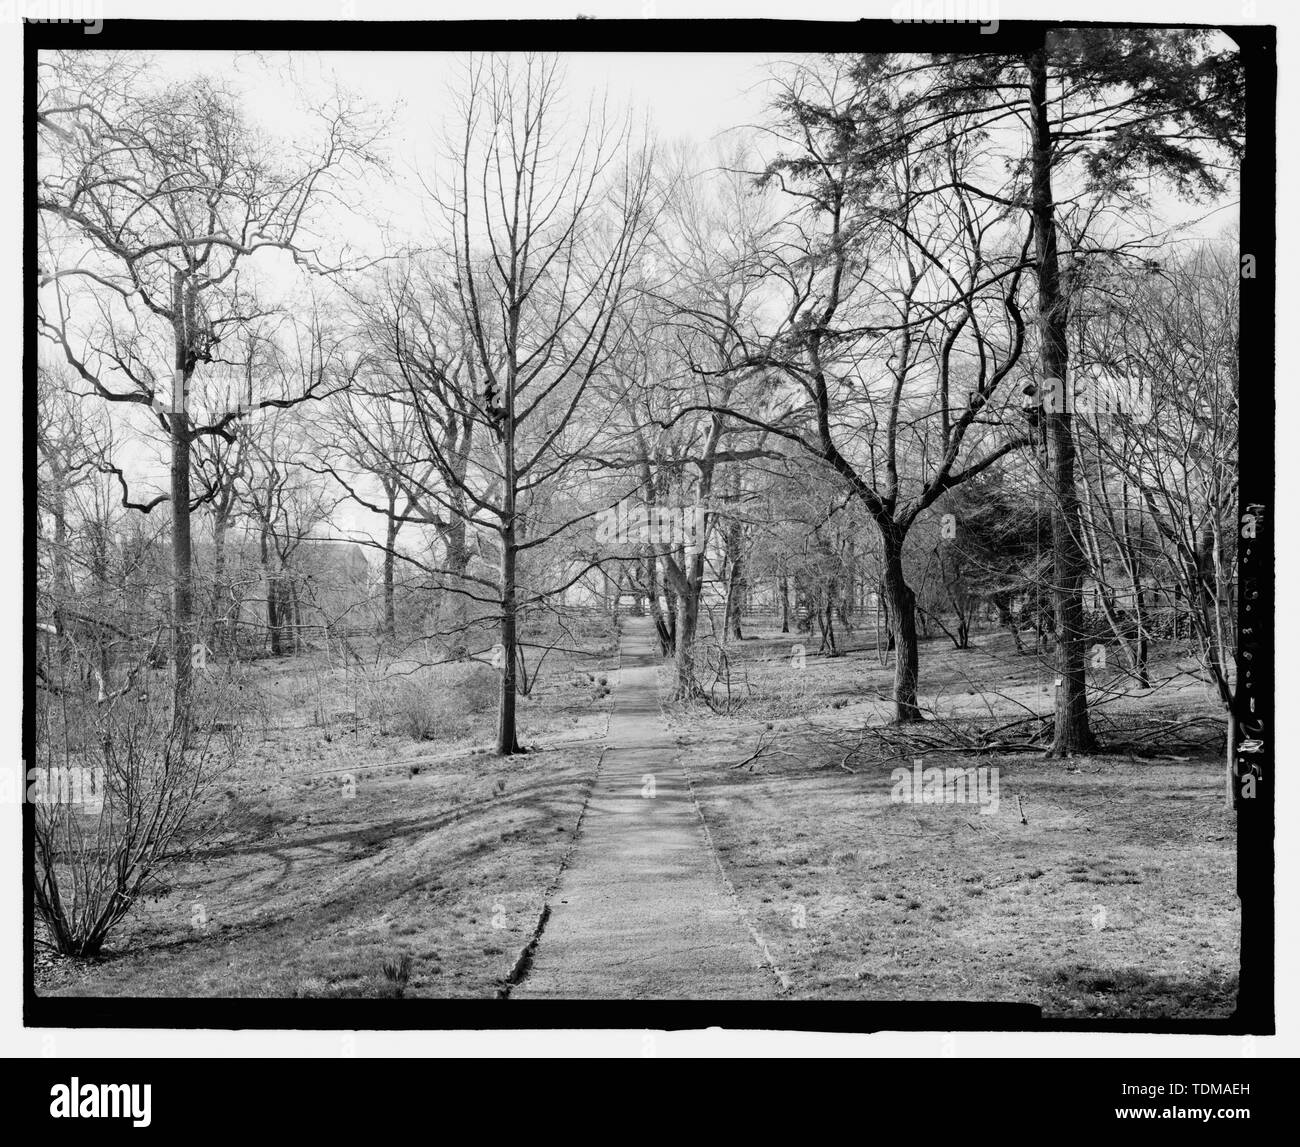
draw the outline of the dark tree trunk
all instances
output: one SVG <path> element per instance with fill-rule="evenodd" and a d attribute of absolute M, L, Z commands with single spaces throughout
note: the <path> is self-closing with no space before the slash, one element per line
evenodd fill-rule
<path fill-rule="evenodd" d="M 272 568 L 268 535 L 264 525 L 260 541 L 260 556 L 264 579 L 266 583 L 266 606 L 268 634 L 272 656 L 283 656 L 283 643 L 281 629 L 281 614 L 279 580 L 277 574 Z"/>
<path fill-rule="evenodd" d="M 742 531 L 740 521 L 734 521 L 729 525 L 727 547 L 730 563 L 730 574 L 728 584 L 726 619 L 726 630 L 729 636 L 737 640 L 742 640 L 741 619 L 745 589 L 744 567 L 742 553 Z"/>
<path fill-rule="evenodd" d="M 383 570 L 383 616 L 381 626 L 381 635 L 390 641 L 396 633 L 394 594 L 395 568 L 395 547 L 400 524 L 395 520 L 396 512 L 395 496 L 390 495 Z"/>
<path fill-rule="evenodd" d="M 1032 162 L 1031 197 L 1037 267 L 1038 309 L 1042 317 L 1040 395 L 1050 385 L 1055 385 L 1055 401 L 1043 405 L 1049 486 L 1052 495 L 1053 595 L 1056 636 L 1057 682 L 1055 704 L 1054 738 L 1050 753 L 1058 757 L 1092 750 L 1096 743 L 1088 719 L 1082 593 L 1085 562 L 1079 543 L 1080 512 L 1075 477 L 1075 449 L 1069 412 L 1066 339 L 1067 303 L 1061 291 L 1051 176 L 1051 141 L 1047 95 L 1047 54 L 1045 45 L 1027 57 L 1031 108 Z"/>
<path fill-rule="evenodd" d="M 819 621 L 821 632 L 821 644 L 818 653 L 825 653 L 832 657 L 837 656 L 837 652 L 834 628 L 835 603 L 833 594 L 828 594 L 824 613 L 819 613 Z"/>
<path fill-rule="evenodd" d="M 1137 632 L 1135 636 L 1136 658 L 1136 670 L 1141 688 L 1151 688 L 1149 664 L 1149 642 L 1148 623 L 1144 593 L 1139 580 L 1134 583 L 1134 604 Z"/>
<path fill-rule="evenodd" d="M 645 583 L 651 616 L 654 623 L 662 657 L 673 653 L 673 648 L 668 625 L 660 600 L 660 588 L 658 574 L 658 557 L 651 555 L 644 558 Z"/>
<path fill-rule="evenodd" d="M 503 548 L 501 570 L 502 592 L 502 608 L 500 632 L 503 659 L 496 750 L 499 755 L 510 755 L 520 751 L 516 733 L 517 635 L 515 530 L 510 519 L 513 515 L 513 496 L 508 496 L 507 524 L 502 532 Z"/>
<path fill-rule="evenodd" d="M 695 678 L 695 641 L 698 619 L 698 598 L 696 594 L 684 593 L 678 596 L 676 651 L 675 649 L 676 700 L 690 700 L 702 696 L 702 690 Z"/>
<path fill-rule="evenodd" d="M 190 467 L 191 448 L 185 398 L 189 377 L 186 347 L 177 343 L 177 368 L 181 375 L 180 396 L 173 401 L 174 410 L 169 419 L 171 454 L 170 481 L 170 500 L 172 516 L 172 648 L 174 663 L 173 714 L 176 721 L 186 721 L 191 691 L 191 659 L 195 636 L 193 615 Z"/>
<path fill-rule="evenodd" d="M 666 621 L 668 629 L 668 643 L 665 654 L 675 657 L 677 637 L 677 609 L 678 595 L 674 590 L 670 580 L 666 576 L 663 581 L 666 612 Z"/>
<path fill-rule="evenodd" d="M 504 390 L 501 428 L 503 468 L 503 512 L 501 532 L 501 613 L 500 632 L 503 660 L 499 705 L 496 750 L 502 757 L 520 752 L 516 728 L 517 680 L 517 609 L 516 590 L 517 528 L 517 480 L 515 454 L 515 365 L 512 360 Z M 517 347 L 519 311 L 516 303 L 508 318 L 508 343 L 512 348 Z"/>
<path fill-rule="evenodd" d="M 676 589 L 675 649 L 674 654 L 676 685 L 674 693 L 674 700 L 692 700 L 703 696 L 703 691 L 695 678 L 695 641 L 698 625 L 700 590 L 703 583 L 704 555 L 702 548 L 695 554 L 682 550 L 682 565 L 679 572 L 670 570 Z"/>
<path fill-rule="evenodd" d="M 787 576 L 782 576 L 779 580 L 782 623 L 781 633 L 789 633 L 790 610 L 789 585 L 789 580 Z"/>
<path fill-rule="evenodd" d="M 902 557 L 903 535 L 890 523 L 881 527 L 884 550 L 884 596 L 887 603 L 892 647 L 896 652 L 894 690 L 895 722 L 904 723 L 923 720 L 917 702 L 919 657 L 916 624 L 915 596 L 905 579 Z"/>
<path fill-rule="evenodd" d="M 270 649 L 273 656 L 282 656 L 284 652 L 281 625 L 279 581 L 276 575 L 268 573 L 267 608 L 268 631 L 270 640 Z"/>
<path fill-rule="evenodd" d="M 856 549 L 852 538 L 844 540 L 847 558 L 844 587 L 837 597 L 837 613 L 846 631 L 851 632 L 854 628 L 854 622 L 856 595 Z"/>

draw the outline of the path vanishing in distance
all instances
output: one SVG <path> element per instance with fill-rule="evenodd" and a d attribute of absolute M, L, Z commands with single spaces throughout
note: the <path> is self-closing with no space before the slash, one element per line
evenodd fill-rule
<path fill-rule="evenodd" d="M 550 901 L 551 911 L 525 976 L 512 992 L 513 998 L 665 999 L 714 998 L 774 999 L 779 985 L 723 881 L 678 761 L 679 752 L 660 714 L 656 685 L 657 645 L 649 619 L 631 618 L 625 620 L 620 646 L 621 661 L 604 756 L 571 859 Z M 653 797 L 647 795 L 648 775 L 653 777 Z"/>

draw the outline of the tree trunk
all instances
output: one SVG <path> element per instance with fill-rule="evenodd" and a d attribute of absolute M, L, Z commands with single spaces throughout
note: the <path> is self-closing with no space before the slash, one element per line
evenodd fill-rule
<path fill-rule="evenodd" d="M 832 657 L 838 656 L 834 630 L 834 619 L 835 603 L 833 593 L 828 593 L 824 615 L 819 615 L 822 641 L 818 653 L 825 653 Z"/>
<path fill-rule="evenodd" d="M 272 573 L 268 569 L 267 594 L 267 615 L 271 654 L 276 657 L 283 656 L 285 651 L 283 639 L 280 580 L 278 574 Z"/>
<path fill-rule="evenodd" d="M 612 622 L 617 622 L 617 582 L 607 569 L 602 569 L 602 608 Z"/>
<path fill-rule="evenodd" d="M 1192 633 L 1202 635 L 1207 664 L 1213 680 L 1219 684 L 1220 697 L 1230 706 L 1231 695 L 1227 688 L 1226 651 L 1219 637 L 1218 612 L 1219 602 L 1215 591 L 1218 581 L 1214 558 L 1215 539 L 1211 523 L 1207 520 L 1199 529 L 1193 563 L 1189 571 L 1190 588 L 1195 600 Z"/>
<path fill-rule="evenodd" d="M 395 571 L 395 547 L 399 526 L 395 518 L 396 510 L 395 497 L 390 494 L 383 572 L 383 614 L 381 634 L 384 638 L 391 640 L 395 635 L 394 579 Z"/>
<path fill-rule="evenodd" d="M 272 566 L 267 531 L 264 526 L 260 540 L 260 556 L 264 579 L 266 583 L 266 608 L 269 643 L 272 656 L 281 656 L 283 652 L 281 629 L 280 591 L 278 577 Z"/>
<path fill-rule="evenodd" d="M 670 579 L 665 577 L 663 581 L 666 612 L 666 618 L 668 641 L 665 656 L 675 656 L 677 637 L 677 605 L 678 595 L 674 590 Z"/>
<path fill-rule="evenodd" d="M 442 533 L 445 549 L 445 571 L 447 575 L 438 612 L 439 625 L 447 640 L 449 655 L 459 659 L 466 653 L 465 634 L 468 617 L 468 601 L 460 593 L 448 590 L 447 585 L 461 586 L 468 568 L 470 556 L 466 539 L 466 525 L 461 517 L 453 515 L 447 527 Z"/>
<path fill-rule="evenodd" d="M 1137 633 L 1135 638 L 1136 656 L 1136 670 L 1141 688 L 1151 688 L 1149 665 L 1149 642 L 1148 621 L 1145 603 L 1145 596 L 1140 580 L 1134 579 L 1134 604 Z"/>
<path fill-rule="evenodd" d="M 887 603 L 891 640 L 895 653 L 895 679 L 894 684 L 895 722 L 900 724 L 923 720 L 917 701 L 919 655 L 916 625 L 915 596 L 905 579 L 902 559 L 903 537 L 892 524 L 880 526 L 884 545 L 884 597 Z"/>
<path fill-rule="evenodd" d="M 1084 561 L 1078 540 L 1080 518 L 1075 476 L 1075 451 L 1069 410 L 1066 348 L 1067 304 L 1061 293 L 1051 178 L 1051 141 L 1047 97 L 1047 54 L 1045 45 L 1027 57 L 1031 111 L 1032 159 L 1031 197 L 1037 267 L 1038 307 L 1041 318 L 1041 363 L 1040 396 L 1053 379 L 1055 401 L 1043 405 L 1052 511 L 1053 581 L 1057 671 L 1054 734 L 1050 755 L 1061 756 L 1093 750 L 1096 743 L 1088 720 L 1082 598 Z"/>
<path fill-rule="evenodd" d="M 500 634 L 503 659 L 496 750 L 499 756 L 511 755 L 520 752 L 516 729 L 517 621 L 516 583 L 517 533 L 516 509 L 517 489 L 516 461 L 514 453 L 516 367 L 512 356 L 502 398 L 503 516 L 501 532 L 501 615 Z M 512 349 L 517 347 L 518 325 L 518 304 L 510 311 L 508 341 Z"/>
<path fill-rule="evenodd" d="M 221 618 L 225 573 L 225 540 L 227 527 L 225 514 L 218 514 L 213 521 L 213 543 L 214 555 L 211 612 L 209 623 L 209 640 L 214 652 L 219 648 L 221 632 Z"/>
<path fill-rule="evenodd" d="M 779 579 L 780 585 L 780 596 L 782 620 L 781 632 L 784 634 L 789 632 L 790 609 L 789 586 L 789 580 L 787 576 L 783 576 Z"/>
<path fill-rule="evenodd" d="M 658 556 L 650 555 L 645 558 L 643 567 L 651 616 L 655 626 L 662 656 L 670 655 L 673 651 L 668 625 L 661 606 L 658 573 Z"/>
<path fill-rule="evenodd" d="M 101 526 L 95 529 L 93 537 L 92 562 L 92 576 L 95 589 L 95 614 L 99 620 L 103 620 L 103 613 L 107 611 L 108 571 L 109 573 L 107 529 Z M 101 624 L 95 627 L 95 640 L 100 682 L 104 691 L 109 692 L 112 688 L 112 655 L 108 633 Z"/>
<path fill-rule="evenodd" d="M 999 623 L 1010 632 L 1017 653 L 1022 655 L 1025 651 L 1017 623 L 1010 607 L 1010 595 L 1000 593 L 993 596 L 991 600 L 997 612 Z"/>
<path fill-rule="evenodd" d="M 727 535 L 727 549 L 730 562 L 730 572 L 728 584 L 725 631 L 734 639 L 742 640 L 742 633 L 740 621 L 745 590 L 743 560 L 741 552 L 742 538 L 741 525 L 738 519 L 730 524 Z"/>
<path fill-rule="evenodd" d="M 54 624 L 58 633 L 63 634 L 67 627 L 65 611 L 71 608 L 73 597 L 72 579 L 69 571 L 67 515 L 62 481 L 63 475 L 62 471 L 52 466 L 51 497 L 53 501 L 54 541 L 52 580 L 54 598 Z M 54 649 L 61 662 L 67 652 L 63 643 L 56 643 Z M 43 515 L 37 513 L 37 528 L 41 528 Z"/>
<path fill-rule="evenodd" d="M 173 721 L 186 721 L 191 691 L 191 659 L 195 636 L 192 602 L 192 553 L 190 499 L 190 443 L 186 398 L 190 375 L 187 365 L 187 347 L 178 340 L 177 351 L 177 371 L 180 378 L 179 393 L 173 397 L 173 411 L 169 419 L 171 452 L 170 495 L 172 518 L 172 648 L 174 664 Z"/>
<path fill-rule="evenodd" d="M 64 471 L 51 465 L 52 478 L 49 496 L 53 503 L 54 547 L 52 562 L 53 584 L 57 607 L 69 606 L 72 599 L 72 579 L 69 571 L 67 513 L 63 486 Z"/>
<path fill-rule="evenodd" d="M 690 701 L 704 695 L 695 678 L 694 646 L 698 625 L 700 595 L 704 577 L 704 555 L 702 545 L 700 551 L 692 553 L 684 548 L 679 549 L 680 565 L 668 557 L 665 564 L 666 580 L 675 596 L 674 639 L 674 661 L 676 681 L 673 699 Z"/>
<path fill-rule="evenodd" d="M 300 594 L 299 582 L 297 577 L 291 573 L 287 585 L 287 597 L 290 620 L 289 633 L 291 651 L 295 654 L 301 653 L 303 648 L 303 623 Z"/>
<path fill-rule="evenodd" d="M 675 656 L 676 688 L 674 699 L 686 701 L 700 697 L 703 691 L 696 681 L 694 653 L 698 618 L 698 593 L 687 592 L 678 594 L 677 633 Z"/>
<path fill-rule="evenodd" d="M 503 661 L 499 707 L 496 752 L 503 756 L 520 752 L 516 729 L 517 638 L 515 529 L 512 522 L 514 494 L 507 494 L 507 523 L 502 533 L 503 549 L 501 568 L 502 592 L 502 608 L 500 634 Z"/>
<path fill-rule="evenodd" d="M 856 598 L 856 553 L 853 538 L 847 538 L 844 548 L 847 555 L 845 566 L 845 581 L 843 591 L 837 594 L 837 612 L 842 624 L 847 632 L 852 632 L 854 628 L 854 610 Z"/>

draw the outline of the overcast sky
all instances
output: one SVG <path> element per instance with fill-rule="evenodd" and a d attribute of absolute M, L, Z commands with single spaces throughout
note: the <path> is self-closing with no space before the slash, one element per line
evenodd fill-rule
<path fill-rule="evenodd" d="M 453 126 L 454 110 L 450 95 L 464 69 L 464 56 L 450 53 L 405 52 L 245 53 L 219 52 L 168 52 L 155 55 L 160 73 L 180 80 L 202 70 L 222 78 L 249 95 L 248 111 L 275 136 L 288 140 L 310 127 L 309 112 L 313 102 L 323 101 L 337 85 L 354 92 L 379 112 L 393 115 L 386 148 L 398 177 L 429 171 L 440 150 L 444 126 Z M 702 145 L 733 128 L 760 121 L 768 95 L 763 83 L 771 56 L 740 53 L 683 53 L 566 53 L 563 57 L 565 106 L 574 119 L 584 118 L 588 101 L 606 96 L 613 118 L 630 111 L 638 124 L 647 118 L 654 134 L 664 143 L 686 140 Z M 397 187 L 373 189 L 392 195 Z"/>

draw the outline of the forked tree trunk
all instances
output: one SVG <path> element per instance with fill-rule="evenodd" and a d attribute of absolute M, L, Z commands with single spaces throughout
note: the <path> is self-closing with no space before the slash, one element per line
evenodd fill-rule
<path fill-rule="evenodd" d="M 676 683 L 673 698 L 677 700 L 689 701 L 702 697 L 704 693 L 695 676 L 695 640 L 698 628 L 700 592 L 703 584 L 704 563 L 703 542 L 698 553 L 692 554 L 682 549 L 681 573 L 674 578 L 676 585 L 676 611 L 674 660 Z"/>
<path fill-rule="evenodd" d="M 825 653 L 832 657 L 838 656 L 834 630 L 834 594 L 828 594 L 827 600 L 824 612 L 819 612 L 818 617 L 821 634 L 821 644 L 819 648 L 819 653 Z"/>
<path fill-rule="evenodd" d="M 658 574 L 658 556 L 650 555 L 644 559 L 645 580 L 651 616 L 654 624 L 662 656 L 670 655 L 673 651 L 669 628 L 660 600 L 660 590 Z"/>

